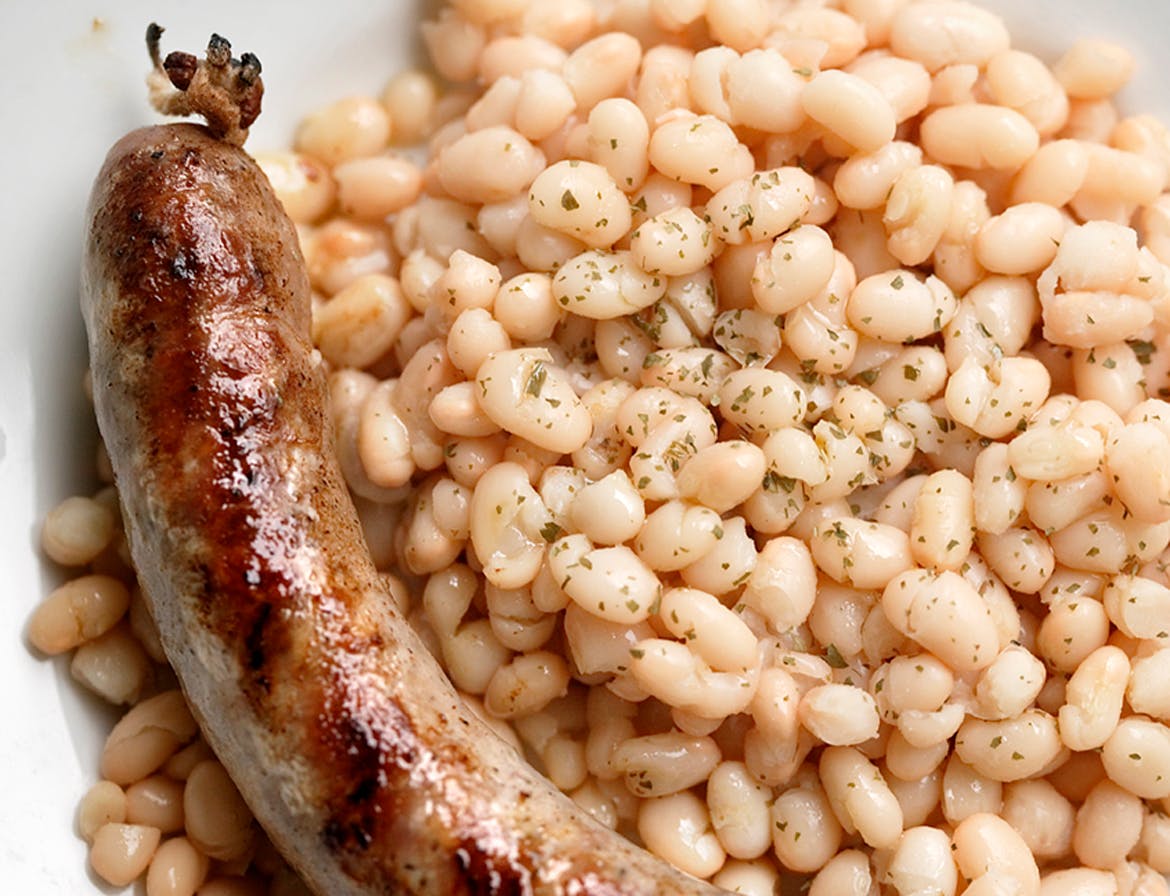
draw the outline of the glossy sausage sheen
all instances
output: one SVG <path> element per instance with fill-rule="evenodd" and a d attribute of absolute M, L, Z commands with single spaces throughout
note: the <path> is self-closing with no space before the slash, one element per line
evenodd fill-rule
<path fill-rule="evenodd" d="M 717 891 L 675 871 L 589 819 L 466 710 L 444 676 L 379 584 L 329 441 L 323 371 L 309 341 L 309 289 L 295 233 L 257 165 L 241 149 L 216 139 L 200 125 L 174 124 L 135 131 L 112 148 L 93 190 L 82 286 L 98 419 L 120 488 L 133 556 L 169 657 L 208 739 L 273 840 L 316 892 L 333 896 L 380 893 L 703 894 Z"/>

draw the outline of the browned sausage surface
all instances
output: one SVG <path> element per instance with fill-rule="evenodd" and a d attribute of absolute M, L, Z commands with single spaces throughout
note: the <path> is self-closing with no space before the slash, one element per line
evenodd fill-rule
<path fill-rule="evenodd" d="M 716 890 L 680 874 L 590 820 L 468 712 L 378 581 L 329 441 L 324 374 L 309 341 L 310 293 L 295 233 L 259 169 L 244 152 L 195 125 L 180 124 L 136 130 L 113 147 L 94 187 L 83 277 L 83 307 L 89 335 L 95 404 L 122 498 L 133 555 L 168 654 L 209 740 L 273 840 L 315 891 L 332 896 L 379 893 L 700 894 Z"/>

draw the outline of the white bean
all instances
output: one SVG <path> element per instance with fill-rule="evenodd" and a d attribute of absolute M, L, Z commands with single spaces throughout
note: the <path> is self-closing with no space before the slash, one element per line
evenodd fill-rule
<path fill-rule="evenodd" d="M 1123 651 L 1114 646 L 1105 646 L 1096 650 L 1082 661 L 1067 683 L 1065 705 L 1060 708 L 1058 717 L 1061 739 L 1070 749 L 1082 751 L 1100 748 L 1116 727 L 1120 718 L 1130 671 L 1129 659 Z"/>
<path fill-rule="evenodd" d="M 894 578 L 883 591 L 882 609 L 893 626 L 907 636 L 915 640 L 957 669 L 967 671 L 982 669 L 991 663 L 998 651 L 999 641 L 991 614 L 976 590 L 956 573 L 947 571 L 935 575 L 923 570 L 911 570 Z"/>
<path fill-rule="evenodd" d="M 752 859 L 764 854 L 772 842 L 770 813 L 771 791 L 752 777 L 743 762 L 726 761 L 719 764 L 711 773 L 707 783 L 707 800 L 712 826 L 721 843 L 730 856 L 741 859 Z"/>
<path fill-rule="evenodd" d="M 592 419 L 561 371 L 553 365 L 552 354 L 546 349 L 515 349 L 490 354 L 475 374 L 480 405 L 489 418 L 502 428 L 540 446 L 559 453 L 570 453 L 584 446 L 592 430 Z"/>
<path fill-rule="evenodd" d="M 876 766 L 854 747 L 842 746 L 830 746 L 820 755 L 819 772 L 828 798 L 838 819 L 848 832 L 856 831 L 868 845 L 876 849 L 892 848 L 901 836 L 903 829 L 903 815 L 899 804 Z"/>

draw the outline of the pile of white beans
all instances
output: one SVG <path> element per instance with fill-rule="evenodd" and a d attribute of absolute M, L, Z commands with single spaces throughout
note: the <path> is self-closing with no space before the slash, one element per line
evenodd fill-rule
<path fill-rule="evenodd" d="M 794 875 L 816 896 L 1015 894 L 1130 896 L 1170 892 L 1170 538 L 1170 130 L 1149 116 L 1122 117 L 1113 100 L 1134 66 L 1123 47 L 1085 38 L 1052 65 L 1015 48 L 997 17 L 960 0 L 455 0 L 421 28 L 437 76 L 408 70 L 377 96 L 346 97 L 305 120 L 292 151 L 259 158 L 301 234 L 315 295 L 314 338 L 329 367 L 335 437 L 372 552 L 398 601 L 469 704 L 589 812 L 687 872 L 743 894 L 769 894 Z M 50 653 L 72 648 L 78 679 L 118 703 L 156 692 L 175 721 L 146 762 L 117 759 L 121 722 L 102 761 L 114 810 L 90 794 L 85 836 L 147 824 L 126 811 L 136 781 L 161 776 L 190 794 L 194 758 L 214 763 L 150 661 L 163 659 L 139 602 L 129 600 L 115 497 L 69 500 L 45 525 L 49 555 L 90 570 L 39 610 L 32 641 Z M 202 861 L 201 896 L 292 892 L 293 883 L 250 827 L 248 848 L 221 860 L 188 818 L 183 840 Z M 121 662 L 85 660 L 112 641 Z M 256 849 L 273 884 L 246 870 Z M 196 892 L 150 884 L 150 896 Z"/>

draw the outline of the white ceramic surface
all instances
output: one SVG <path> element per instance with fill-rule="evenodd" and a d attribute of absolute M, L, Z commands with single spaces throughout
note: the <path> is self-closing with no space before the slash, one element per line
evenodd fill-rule
<path fill-rule="evenodd" d="M 95 436 L 80 385 L 85 362 L 76 286 L 85 197 L 107 147 L 127 129 L 152 120 L 145 98 L 143 31 L 152 18 L 168 27 L 163 49 L 199 50 L 214 29 L 263 60 L 267 85 L 266 110 L 249 145 L 255 149 L 286 145 L 298 115 L 346 92 L 378 90 L 392 71 L 418 52 L 412 31 L 422 0 L 333 0 L 310 4 L 292 0 L 203 0 L 185 3 L 139 0 L 0 0 L 0 125 L 0 191 L 5 212 L 0 218 L 0 271 L 4 273 L 0 325 L 0 569 L 7 585 L 0 591 L 0 802 L 0 893 L 77 894 L 108 892 L 86 869 L 84 846 L 74 833 L 75 802 L 95 777 L 99 746 L 113 716 L 73 686 L 65 661 L 46 662 L 32 653 L 22 638 L 30 610 L 63 575 L 37 556 L 39 521 L 57 501 L 90 485 Z M 1125 94 L 1128 109 L 1170 112 L 1163 76 L 1156 66 L 1170 32 L 1170 4 L 1160 0 L 987 0 L 1014 26 L 1018 44 L 1052 59 L 1074 36 L 1105 34 L 1130 45 L 1140 57 L 1137 81 Z"/>

